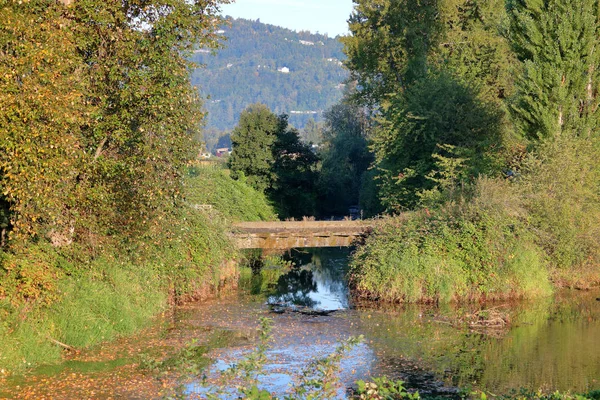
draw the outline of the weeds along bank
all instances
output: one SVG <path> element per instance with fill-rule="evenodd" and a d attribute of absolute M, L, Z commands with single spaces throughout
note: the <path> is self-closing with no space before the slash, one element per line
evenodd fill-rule
<path fill-rule="evenodd" d="M 555 287 L 586 288 L 600 284 L 600 173 L 598 140 L 560 138 L 541 147 L 524 161 L 521 172 L 513 178 L 479 178 L 470 188 L 453 195 L 441 205 L 386 219 L 355 253 L 351 265 L 351 282 L 356 296 L 392 302 L 447 301 L 518 298 L 530 298 L 549 295 Z"/>
<path fill-rule="evenodd" d="M 172 302 L 203 297 L 218 290 L 229 281 L 235 285 L 237 281 L 237 268 L 231 268 L 231 261 L 238 257 L 226 233 L 231 220 L 250 220 L 273 219 L 274 213 L 262 195 L 242 183 L 233 181 L 224 170 L 216 169 L 192 168 L 185 180 L 187 206 L 174 211 L 167 222 L 150 229 L 145 236 L 134 241 L 126 237 L 105 238 L 94 246 L 73 245 L 64 247 L 55 247 L 43 240 L 2 253 L 0 258 L 0 364 L 5 371 L 17 372 L 37 364 L 59 360 L 65 346 L 79 349 L 135 332 L 151 323 L 154 316 L 167 309 Z M 209 210 L 193 206 L 197 204 L 214 206 Z M 239 209 L 228 206 L 235 204 L 246 205 Z M 206 190 L 218 186 L 218 190 Z"/>

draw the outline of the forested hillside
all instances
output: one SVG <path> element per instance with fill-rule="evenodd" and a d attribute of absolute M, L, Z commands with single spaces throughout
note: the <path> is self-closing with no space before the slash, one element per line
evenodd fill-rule
<path fill-rule="evenodd" d="M 289 122 L 298 129 L 302 128 L 311 117 L 319 122 L 326 109 L 340 100 L 343 90 L 343 82 L 349 75 L 340 62 L 345 58 L 341 43 L 336 39 L 303 31 L 299 32 L 250 20 L 228 18 L 221 31 L 229 39 L 224 43 L 225 47 L 213 55 L 206 49 L 197 49 L 191 59 L 207 67 L 195 70 L 191 77 L 192 83 L 198 87 L 204 97 L 210 96 L 204 105 L 208 112 L 207 126 L 221 130 L 230 130 L 235 126 L 242 111 L 250 104 L 259 102 L 265 104 L 277 114 L 284 113 L 289 114 Z"/>

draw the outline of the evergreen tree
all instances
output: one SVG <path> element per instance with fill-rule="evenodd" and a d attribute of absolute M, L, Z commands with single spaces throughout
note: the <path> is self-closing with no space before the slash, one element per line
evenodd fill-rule
<path fill-rule="evenodd" d="M 508 4 L 511 20 L 510 38 L 518 58 L 523 62 L 523 71 L 518 80 L 516 99 L 512 107 L 517 123 L 527 137 L 536 140 L 541 140 L 560 136 L 564 134 L 589 135 L 596 131 L 598 116 L 598 66 L 600 58 L 600 43 L 598 25 L 598 0 L 511 0 Z"/>

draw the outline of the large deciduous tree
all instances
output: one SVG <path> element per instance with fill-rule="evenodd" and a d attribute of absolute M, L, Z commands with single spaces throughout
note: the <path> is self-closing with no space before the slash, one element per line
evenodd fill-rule
<path fill-rule="evenodd" d="M 232 153 L 228 161 L 232 177 L 238 179 L 245 176 L 252 187 L 263 192 L 270 188 L 274 179 L 272 168 L 274 161 L 272 149 L 278 133 L 282 128 L 283 123 L 287 128 L 287 121 L 284 122 L 274 114 L 263 104 L 253 104 L 241 113 L 238 124 L 234 129 L 231 135 L 232 147 Z"/>
<path fill-rule="evenodd" d="M 484 165 L 484 155 L 501 144 L 502 129 L 507 123 L 504 117 L 502 100 L 512 92 L 513 82 L 507 67 L 514 58 L 507 40 L 502 34 L 508 24 L 503 0 L 480 1 L 464 0 L 355 0 L 355 10 L 349 22 L 352 35 L 343 39 L 348 57 L 347 65 L 359 84 L 358 99 L 374 108 L 377 122 L 372 134 L 382 199 L 389 211 L 417 206 L 424 191 L 430 191 L 441 182 L 440 175 L 454 174 L 457 179 L 469 180 L 472 176 L 490 169 Z"/>
<path fill-rule="evenodd" d="M 62 2 L 39 0 L 19 2 L 0 0 L 0 184 L 3 205 L 9 205 L 13 240 L 46 236 L 56 245 L 121 233 L 132 235 L 158 232 L 158 219 L 168 218 L 180 198 L 182 171 L 186 164 L 197 152 L 192 139 L 202 117 L 198 98 L 188 79 L 190 64 L 186 57 L 196 46 L 216 48 L 219 4 L 228 0 L 150 0 L 127 2 L 116 0 L 79 0 Z"/>

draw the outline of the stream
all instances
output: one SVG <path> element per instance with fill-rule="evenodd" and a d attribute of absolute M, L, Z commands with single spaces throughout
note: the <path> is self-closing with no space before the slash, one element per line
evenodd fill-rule
<path fill-rule="evenodd" d="M 310 361 L 332 354 L 342 340 L 363 335 L 365 339 L 349 351 L 341 363 L 338 397 L 345 398 L 357 380 L 383 375 L 404 381 L 407 388 L 418 391 L 422 396 L 458 398 L 462 390 L 484 390 L 491 394 L 510 394 L 521 390 L 568 391 L 579 393 L 600 389 L 600 291 L 559 291 L 552 297 L 536 301 L 466 305 L 396 306 L 352 303 L 346 281 L 348 249 L 293 249 L 280 256 L 285 260 L 284 265 L 273 257 L 267 257 L 261 270 L 242 270 L 239 293 L 199 304 L 189 304 L 178 308 L 162 322 L 139 337 L 121 341 L 76 357 L 58 366 L 43 367 L 28 376 L 4 382 L 8 390 L 3 391 L 0 381 L 0 397 L 39 398 L 47 394 L 51 398 L 159 398 L 165 385 L 173 387 L 175 380 L 161 379 L 139 372 L 140 354 L 163 358 L 176 344 L 192 340 L 217 343 L 206 350 L 208 386 L 217 380 L 221 371 L 244 358 L 257 344 L 256 330 L 262 316 L 273 320 L 272 338 L 263 372 L 259 379 L 261 387 L 282 396 L 287 393 Z M 177 390 L 185 398 L 203 398 L 208 388 L 198 380 L 188 380 Z M 227 340 L 210 340 L 226 333 Z M 81 389 L 81 382 L 86 382 L 87 391 Z"/>

